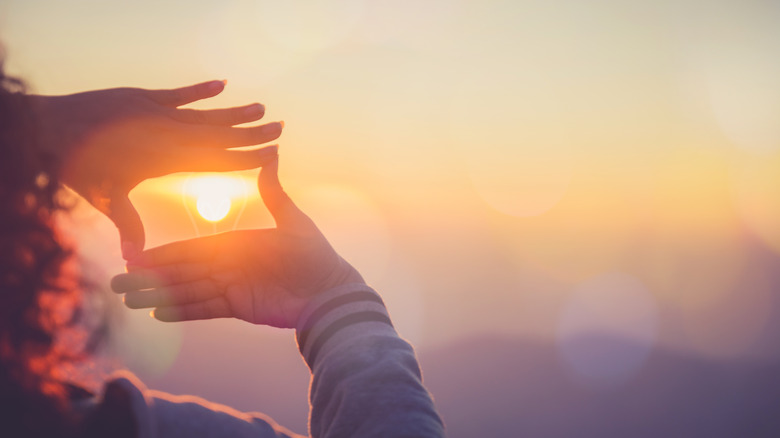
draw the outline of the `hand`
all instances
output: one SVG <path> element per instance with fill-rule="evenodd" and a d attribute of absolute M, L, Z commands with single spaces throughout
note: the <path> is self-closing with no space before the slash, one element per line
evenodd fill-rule
<path fill-rule="evenodd" d="M 280 327 L 294 327 L 302 310 L 314 295 L 342 284 L 364 282 L 359 273 L 337 254 L 309 217 L 299 210 L 283 190 L 278 179 L 278 158 L 264 165 L 259 177 L 258 184 L 262 198 L 276 222 L 278 228 L 235 231 L 191 240 L 176 242 L 145 251 L 128 264 L 129 273 L 113 277 L 112 287 L 116 292 L 125 293 L 125 304 L 131 308 L 155 308 L 154 317 L 162 321 L 176 321 L 234 317 L 254 323 Z"/>
<path fill-rule="evenodd" d="M 250 151 L 230 151 L 225 149 L 264 143 L 280 137 L 283 124 L 275 123 L 240 129 L 232 125 L 256 121 L 264 115 L 264 107 L 259 104 L 216 110 L 180 109 L 176 107 L 218 95 L 224 88 L 223 81 L 212 81 L 178 89 L 154 90 L 123 88 L 94 91 L 64 96 L 30 96 L 39 122 L 39 139 L 41 150 L 59 161 L 61 168 L 61 180 L 112 220 L 119 230 L 125 260 L 143 249 L 145 240 L 143 226 L 137 212 L 128 199 L 128 192 L 143 180 L 181 171 L 226 171 L 256 168 L 276 155 L 276 147 Z"/>

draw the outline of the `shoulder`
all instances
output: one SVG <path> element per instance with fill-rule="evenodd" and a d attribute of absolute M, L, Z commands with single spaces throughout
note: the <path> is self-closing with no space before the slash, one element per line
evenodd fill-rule
<path fill-rule="evenodd" d="M 115 372 L 106 383 L 100 404 L 104 405 L 114 399 L 120 399 L 124 408 L 134 417 L 138 438 L 205 437 L 296 437 L 293 433 L 279 426 L 262 414 L 241 412 L 227 406 L 216 404 L 195 396 L 179 396 L 149 389 L 134 375 L 128 371 Z"/>

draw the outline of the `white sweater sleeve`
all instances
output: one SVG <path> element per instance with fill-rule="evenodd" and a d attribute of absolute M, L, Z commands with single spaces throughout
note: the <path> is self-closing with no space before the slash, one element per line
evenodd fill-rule
<path fill-rule="evenodd" d="M 105 386 L 105 392 L 112 390 L 122 392 L 125 403 L 117 408 L 130 409 L 134 418 L 138 438 L 219 438 L 227 437 L 238 438 L 304 438 L 278 425 L 272 420 L 262 414 L 254 413 L 243 413 L 226 406 L 210 402 L 194 396 L 176 396 L 162 392 L 149 390 L 133 375 L 125 370 L 116 374 Z M 97 403 L 106 403 L 104 397 Z"/>
<path fill-rule="evenodd" d="M 420 371 L 412 347 L 398 336 L 393 327 L 381 298 L 370 287 L 360 284 L 350 284 L 329 291 L 315 298 L 304 310 L 296 331 L 299 347 L 312 372 L 310 432 L 314 438 L 371 437 L 444 437 L 443 425 L 434 408 L 432 398 L 423 386 Z M 161 392 L 148 390 L 132 374 L 124 372 L 116 376 L 105 388 L 114 386 L 126 394 L 137 425 L 139 438 L 184 438 L 228 437 L 241 438 L 301 437 L 280 426 L 262 414 L 245 413 L 192 396 L 174 396 Z"/>
<path fill-rule="evenodd" d="M 421 373 L 412 347 L 396 334 L 381 298 L 368 286 L 361 284 L 349 284 L 329 291 L 319 296 L 308 305 L 301 316 L 297 329 L 298 346 L 313 374 L 310 396 L 311 405 L 310 432 L 314 438 L 339 437 L 444 437 L 442 421 L 435 410 L 431 396 L 423 386 Z"/>

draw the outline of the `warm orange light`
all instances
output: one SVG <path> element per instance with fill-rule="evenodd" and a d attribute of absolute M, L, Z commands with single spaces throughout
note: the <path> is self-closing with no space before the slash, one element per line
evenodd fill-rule
<path fill-rule="evenodd" d="M 185 194 L 195 199 L 195 206 L 198 213 L 202 218 L 210 222 L 218 222 L 222 220 L 229 214 L 234 203 L 233 200 L 246 197 L 246 189 L 244 183 L 240 178 L 236 178 L 226 175 L 208 175 L 193 178 L 187 181 L 184 188 Z"/>
<path fill-rule="evenodd" d="M 207 194 L 199 197 L 196 202 L 196 207 L 199 214 L 208 221 L 213 222 L 217 222 L 226 217 L 230 210 L 231 206 L 231 202 L 229 198 L 216 194 Z"/>

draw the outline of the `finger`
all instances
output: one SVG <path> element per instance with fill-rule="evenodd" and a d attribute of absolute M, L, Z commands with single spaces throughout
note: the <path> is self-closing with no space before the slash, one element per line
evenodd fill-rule
<path fill-rule="evenodd" d="M 228 302 L 224 297 L 218 297 L 205 301 L 174 306 L 157 307 L 153 312 L 153 316 L 160 321 L 169 322 L 175 322 L 182 321 L 232 317 L 233 315 Z"/>
<path fill-rule="evenodd" d="M 143 252 L 128 262 L 128 273 L 118 275 L 117 277 L 133 274 L 139 272 L 143 272 L 145 268 L 158 268 L 165 265 L 175 264 L 205 262 L 209 262 L 218 254 L 219 242 L 222 238 L 223 240 L 228 233 L 193 239 L 174 242 L 147 250 Z"/>
<path fill-rule="evenodd" d="M 111 287 L 114 292 L 121 293 L 163 287 L 208 278 L 211 274 L 212 270 L 210 264 L 206 263 L 176 263 L 147 269 L 137 269 L 127 273 L 116 275 L 111 281 Z"/>
<path fill-rule="evenodd" d="M 222 109 L 205 110 L 185 109 L 175 109 L 171 110 L 171 117 L 179 121 L 186 123 L 231 126 L 255 121 L 261 119 L 265 112 L 265 107 L 258 103 L 245 106 Z"/>
<path fill-rule="evenodd" d="M 192 144 L 206 147 L 221 148 L 232 148 L 255 145 L 269 142 L 276 139 L 281 135 L 284 124 L 283 122 L 274 122 L 263 125 L 250 127 L 205 126 L 187 124 L 179 125 L 181 137 L 186 144 Z"/>
<path fill-rule="evenodd" d="M 308 222 L 308 218 L 294 203 L 284 190 L 278 178 L 278 157 L 264 164 L 258 178 L 258 188 L 262 199 L 279 228 L 296 225 L 304 221 Z"/>
<path fill-rule="evenodd" d="M 122 255 L 125 260 L 130 260 L 143 250 L 145 242 L 145 236 L 143 226 L 140 217 L 125 193 L 117 193 L 109 197 L 109 205 L 105 213 L 115 224 L 119 232 L 121 245 Z"/>
<path fill-rule="evenodd" d="M 155 270 L 167 265 L 193 263 L 207 265 L 211 270 L 211 278 L 224 282 L 230 279 L 215 273 L 229 272 L 232 267 L 245 265 L 247 261 L 247 248 L 251 246 L 261 248 L 267 245 L 276 230 L 270 229 L 262 230 L 238 230 L 187 240 L 175 242 L 146 250 L 128 263 L 129 274 L 118 275 L 123 276 L 147 270 Z M 253 255 L 253 261 L 261 261 L 263 254 Z"/>
<path fill-rule="evenodd" d="M 133 309 L 179 305 L 194 303 L 208 300 L 222 295 L 223 291 L 212 279 L 204 279 L 191 282 L 148 290 L 128 292 L 124 297 L 124 301 L 126 306 Z"/>
<path fill-rule="evenodd" d="M 205 149 L 203 148 L 195 150 L 185 148 L 180 152 L 174 152 L 185 158 L 179 163 L 180 171 L 199 172 L 218 172 L 233 171 L 253 169 L 263 166 L 274 160 L 278 153 L 278 146 L 274 145 L 255 150 L 245 151 L 235 151 L 215 149 Z"/>
<path fill-rule="evenodd" d="M 154 101 L 162 105 L 173 107 L 177 107 L 183 105 L 199 100 L 212 97 L 217 95 L 223 91 L 226 84 L 226 80 L 211 81 L 174 89 L 152 90 L 147 90 L 147 96 Z"/>

